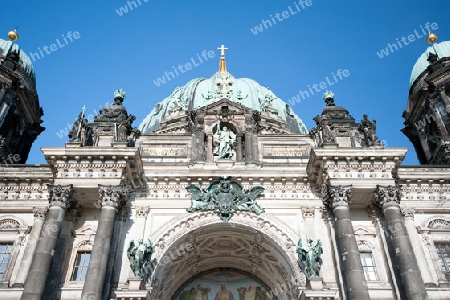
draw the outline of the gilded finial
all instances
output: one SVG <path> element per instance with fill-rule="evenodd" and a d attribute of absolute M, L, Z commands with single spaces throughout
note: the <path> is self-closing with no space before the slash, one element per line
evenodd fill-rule
<path fill-rule="evenodd" d="M 229 49 L 224 46 L 224 45 L 220 45 L 222 46 L 216 49 L 221 50 L 220 62 L 219 67 L 219 71 L 220 73 L 224 73 L 228 72 L 226 70 L 225 51 Z"/>
<path fill-rule="evenodd" d="M 438 38 L 436 34 L 429 32 L 427 37 L 426 40 L 429 44 L 435 44 L 437 40 L 437 38 Z"/>
<path fill-rule="evenodd" d="M 17 41 L 19 38 L 18 32 L 17 31 L 18 25 L 15 29 L 8 32 L 8 39 L 11 41 Z"/>

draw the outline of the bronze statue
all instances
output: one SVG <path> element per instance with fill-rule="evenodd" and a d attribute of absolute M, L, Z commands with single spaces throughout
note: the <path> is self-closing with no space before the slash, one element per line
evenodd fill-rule
<path fill-rule="evenodd" d="M 145 240 L 145 242 L 142 238 L 138 240 L 138 245 L 135 244 L 134 240 L 130 241 L 127 251 L 127 256 L 130 262 L 130 266 L 132 270 L 135 277 L 139 278 L 143 278 L 144 274 L 143 274 L 142 270 L 145 264 L 149 262 L 154 251 L 154 248 L 150 239 Z"/>

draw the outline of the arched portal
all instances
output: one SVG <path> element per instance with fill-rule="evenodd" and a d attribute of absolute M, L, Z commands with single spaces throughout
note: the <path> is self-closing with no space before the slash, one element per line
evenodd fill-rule
<path fill-rule="evenodd" d="M 295 297 L 299 286 L 305 286 L 305 277 L 301 272 L 297 264 L 296 243 L 296 235 L 289 229 L 282 226 L 274 219 L 265 214 L 261 215 L 245 212 L 237 212 L 229 222 L 223 222 L 214 212 L 200 212 L 181 217 L 170 227 L 157 232 L 154 239 L 155 243 L 155 250 L 152 269 L 151 282 L 153 299 L 170 299 L 188 282 L 199 275 L 215 269 L 226 268 L 247 274 L 257 279 L 265 286 L 267 291 L 277 292 L 281 290 L 285 294 L 277 299 L 289 299 L 286 297 Z"/>

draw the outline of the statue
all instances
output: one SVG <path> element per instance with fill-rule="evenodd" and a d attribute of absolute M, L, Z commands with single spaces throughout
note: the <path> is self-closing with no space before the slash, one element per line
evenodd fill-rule
<path fill-rule="evenodd" d="M 218 156 L 219 160 L 221 158 L 228 159 L 232 159 L 233 155 L 232 148 L 233 150 L 233 144 L 235 143 L 236 139 L 236 138 L 233 132 L 229 131 L 227 127 L 223 126 L 222 131 L 220 128 L 220 120 L 218 120 L 216 133 L 214 136 L 214 141 L 218 144 L 214 147 L 213 152 L 214 155 Z"/>
<path fill-rule="evenodd" d="M 235 181 L 231 181 L 229 176 L 223 176 L 219 179 L 212 182 L 207 189 L 201 189 L 193 185 L 186 187 L 191 196 L 191 207 L 186 210 L 189 212 L 194 212 L 199 210 L 206 211 L 213 211 L 217 212 L 223 221 L 228 221 L 234 213 L 233 211 L 249 211 L 258 214 L 265 212 L 255 201 L 256 198 L 262 195 L 264 188 L 259 186 L 254 187 L 250 190 L 244 189 L 241 184 Z"/>
<path fill-rule="evenodd" d="M 269 94 L 266 94 L 264 99 L 258 98 L 260 105 L 261 112 L 262 111 L 266 111 L 274 114 L 278 114 L 278 111 L 274 108 L 272 107 L 272 103 L 274 99 L 275 101 L 275 97 Z M 290 111 L 290 108 L 289 109 Z"/>
<path fill-rule="evenodd" d="M 323 143 L 335 143 L 336 141 L 332 129 L 328 123 L 326 116 L 322 116 L 317 115 L 317 116 L 313 118 L 316 123 L 317 127 L 317 130 L 321 132 L 321 137 L 320 139 L 323 146 Z"/>
<path fill-rule="evenodd" d="M 378 145 L 380 145 L 377 134 L 376 133 L 376 120 L 370 121 L 368 119 L 368 115 L 364 114 L 359 127 L 358 131 L 362 133 L 364 137 L 366 147 Z"/>
<path fill-rule="evenodd" d="M 308 278 L 315 277 L 319 277 L 319 272 L 322 264 L 322 260 L 320 257 L 323 252 L 321 241 L 317 240 L 316 244 L 317 245 L 313 246 L 313 239 L 307 239 L 307 244 L 303 246 L 301 237 L 298 242 L 297 248 L 297 252 L 299 255 L 299 260 L 298 260 L 300 268 L 305 272 Z"/>
<path fill-rule="evenodd" d="M 122 103 L 126 97 L 126 93 L 121 89 L 114 91 L 114 103 L 111 105 L 107 105 L 101 109 L 98 115 L 94 117 L 94 123 L 104 122 L 107 124 L 113 123 L 114 127 L 114 141 L 119 142 L 128 142 L 128 138 L 130 135 L 133 129 L 131 125 L 136 118 L 133 114 L 128 115 L 126 108 L 122 104 Z M 98 126 L 94 126 L 92 134 L 92 143 L 94 146 L 98 144 L 99 133 L 98 130 Z"/>
<path fill-rule="evenodd" d="M 126 97 L 126 93 L 121 89 L 114 92 L 114 102 L 112 105 L 108 105 L 101 109 L 98 115 L 94 117 L 94 122 L 110 122 L 119 123 L 128 118 L 128 115 L 126 109 L 122 104 L 122 103 Z"/>
<path fill-rule="evenodd" d="M 135 277 L 139 278 L 143 278 L 144 274 L 143 274 L 142 270 L 145 264 L 149 262 L 154 251 L 154 248 L 150 239 L 144 241 L 141 237 L 138 241 L 138 245 L 135 245 L 135 243 L 132 239 L 130 242 L 127 251 L 127 256 L 130 262 L 130 266 L 132 270 Z"/>
<path fill-rule="evenodd" d="M 86 139 L 88 128 L 87 123 L 88 125 L 88 121 L 84 116 L 86 109 L 84 105 L 79 115 L 72 128 L 68 135 L 70 142 L 80 142 L 83 146 L 86 145 Z"/>

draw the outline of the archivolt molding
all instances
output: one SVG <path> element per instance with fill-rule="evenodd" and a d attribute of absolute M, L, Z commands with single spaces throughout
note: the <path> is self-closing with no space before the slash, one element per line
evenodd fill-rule
<path fill-rule="evenodd" d="M 181 237 L 189 232 L 201 227 L 217 223 L 224 222 L 218 218 L 216 213 L 209 211 L 205 211 L 181 216 L 170 221 L 173 225 L 168 228 L 164 226 L 154 234 L 152 241 L 154 241 L 155 249 L 154 257 L 156 257 L 164 252 L 166 247 L 169 247 Z M 230 226 L 236 225 L 240 225 L 254 228 L 270 237 L 282 247 L 287 253 L 295 249 L 297 236 L 291 229 L 284 227 L 271 217 L 266 214 L 257 215 L 252 213 L 247 212 L 237 211 L 233 217 L 229 222 Z"/>
<path fill-rule="evenodd" d="M 7 217 L 5 218 L 0 219 L 0 230 L 9 229 L 17 229 L 22 226 L 21 225 L 17 220 L 10 218 Z"/>
<path fill-rule="evenodd" d="M 450 218 L 443 216 L 434 216 L 430 218 L 425 222 L 425 227 L 431 229 L 446 230 L 450 230 Z"/>

